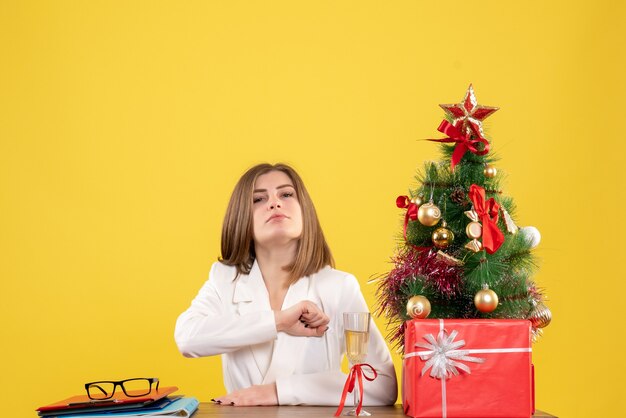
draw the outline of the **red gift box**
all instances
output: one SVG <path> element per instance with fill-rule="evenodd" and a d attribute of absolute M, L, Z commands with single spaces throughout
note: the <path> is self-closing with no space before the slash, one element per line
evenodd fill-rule
<path fill-rule="evenodd" d="M 467 320 L 416 319 L 406 322 L 402 387 L 404 413 L 415 418 L 487 418 L 498 417 L 507 418 L 530 417 L 534 412 L 534 389 L 531 359 L 531 323 L 526 320 Z"/>

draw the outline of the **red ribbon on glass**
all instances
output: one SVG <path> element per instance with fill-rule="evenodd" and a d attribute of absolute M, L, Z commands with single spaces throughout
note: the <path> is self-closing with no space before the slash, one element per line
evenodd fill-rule
<path fill-rule="evenodd" d="M 404 222 L 403 233 L 406 242 L 406 235 L 407 227 L 409 219 L 414 221 L 418 219 L 417 217 L 419 206 L 416 204 L 411 202 L 408 196 L 398 196 L 396 200 L 396 204 L 398 208 L 408 208 L 406 213 Z"/>
<path fill-rule="evenodd" d="M 443 120 L 437 130 L 448 136 L 448 138 L 436 139 L 429 139 L 430 141 L 448 143 L 456 142 L 456 145 L 451 158 L 451 169 L 454 170 L 454 167 L 459 163 L 463 156 L 468 150 L 477 155 L 486 155 L 489 151 L 489 142 L 481 136 L 479 132 L 468 133 L 464 135 L 458 128 L 447 121 Z M 481 142 L 484 146 L 481 151 L 477 146 Z"/>
<path fill-rule="evenodd" d="M 492 198 L 485 200 L 485 189 L 475 184 L 470 185 L 469 197 L 473 204 L 474 210 L 481 219 L 482 227 L 482 244 L 488 253 L 492 254 L 497 251 L 504 241 L 504 235 L 499 229 L 497 224 L 500 205 Z"/>
<path fill-rule="evenodd" d="M 355 388 L 355 384 L 358 380 L 359 390 L 359 399 L 358 406 L 356 406 L 356 412 L 357 416 L 361 413 L 363 400 L 363 378 L 369 381 L 373 381 L 377 376 L 377 372 L 371 365 L 364 363 L 360 364 L 356 364 L 352 367 L 347 380 L 344 386 L 342 396 L 337 410 L 334 415 L 336 418 L 340 415 L 344 407 L 345 401 L 348 393 L 352 393 Z M 365 367 L 369 368 L 373 374 L 373 377 L 370 377 L 365 374 L 363 370 Z"/>

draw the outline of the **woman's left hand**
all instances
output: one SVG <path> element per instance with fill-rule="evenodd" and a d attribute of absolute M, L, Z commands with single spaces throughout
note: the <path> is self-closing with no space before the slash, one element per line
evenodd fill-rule
<path fill-rule="evenodd" d="M 244 389 L 238 390 L 218 398 L 214 398 L 214 402 L 228 406 L 263 406 L 278 405 L 278 400 L 276 386 L 274 382 L 269 384 L 261 385 L 255 385 Z"/>

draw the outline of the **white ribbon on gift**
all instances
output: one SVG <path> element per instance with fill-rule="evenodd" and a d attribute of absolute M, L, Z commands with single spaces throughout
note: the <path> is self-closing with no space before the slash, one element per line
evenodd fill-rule
<path fill-rule="evenodd" d="M 430 368 L 430 376 L 441 380 L 442 392 L 442 418 L 447 418 L 446 380 L 454 376 L 459 375 L 459 369 L 471 375 L 471 370 L 468 365 L 461 363 L 461 361 L 476 363 L 484 363 L 487 359 L 469 356 L 469 354 L 508 353 L 533 352 L 530 347 L 516 348 L 486 349 L 475 349 L 457 350 L 465 345 L 465 340 L 454 341 L 459 332 L 454 330 L 448 335 L 444 328 L 444 320 L 439 318 L 440 329 L 436 339 L 431 333 L 423 336 L 430 344 L 424 344 L 416 343 L 414 347 L 425 348 L 429 351 L 420 351 L 409 353 L 404 355 L 404 359 L 418 356 L 426 362 L 421 372 L 422 377 Z"/>
<path fill-rule="evenodd" d="M 415 347 L 424 348 L 431 351 L 423 352 L 419 352 L 420 358 L 426 362 L 421 373 L 422 377 L 430 368 L 430 376 L 440 379 L 444 379 L 451 375 L 458 375 L 460 369 L 471 375 L 469 366 L 460 362 L 461 361 L 477 363 L 483 363 L 485 358 L 471 357 L 468 350 L 457 350 L 465 345 L 465 340 L 454 341 L 459 332 L 454 330 L 448 336 L 444 329 L 441 329 L 436 339 L 432 334 L 428 334 L 424 337 L 430 344 L 415 344 Z"/>

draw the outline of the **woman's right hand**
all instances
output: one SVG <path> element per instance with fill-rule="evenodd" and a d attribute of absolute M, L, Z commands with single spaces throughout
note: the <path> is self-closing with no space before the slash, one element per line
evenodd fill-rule
<path fill-rule="evenodd" d="M 312 336 L 319 337 L 323 336 L 325 332 L 328 328 L 329 318 L 317 305 L 310 301 L 306 300 L 298 303 L 287 309 L 280 311 L 274 311 L 275 315 L 276 325 L 278 332 L 284 332 L 290 335 L 297 336 Z"/>

